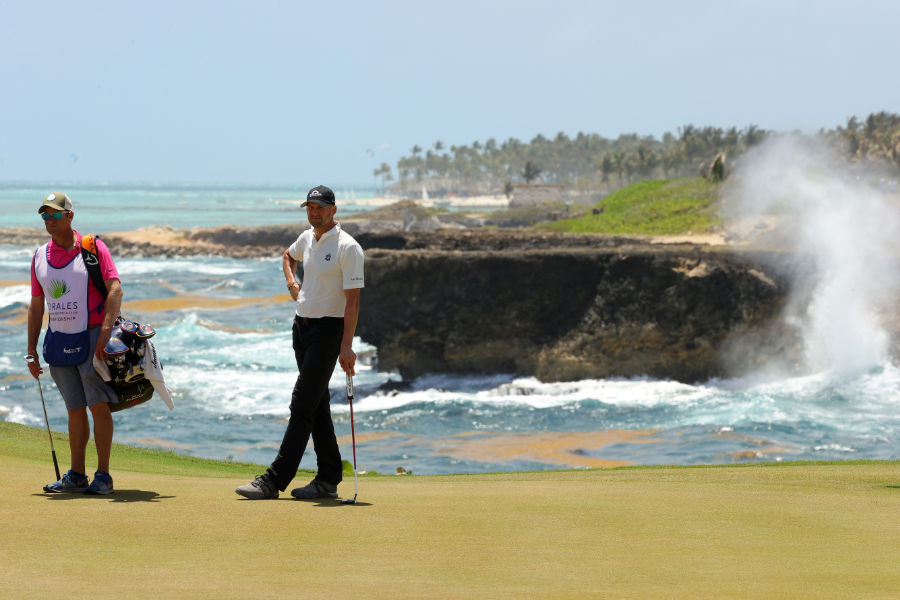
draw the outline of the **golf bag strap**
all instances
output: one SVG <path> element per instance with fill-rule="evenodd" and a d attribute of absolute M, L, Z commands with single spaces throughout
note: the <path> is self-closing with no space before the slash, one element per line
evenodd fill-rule
<path fill-rule="evenodd" d="M 81 250 L 82 256 L 90 277 L 96 289 L 100 292 L 104 299 L 108 296 L 108 291 L 106 287 L 102 276 L 96 242 L 97 236 L 94 234 L 88 234 L 81 237 Z"/>

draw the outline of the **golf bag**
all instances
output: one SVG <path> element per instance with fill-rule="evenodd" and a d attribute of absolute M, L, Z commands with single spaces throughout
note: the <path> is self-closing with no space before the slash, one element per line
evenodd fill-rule
<path fill-rule="evenodd" d="M 110 403 L 110 411 L 115 412 L 136 406 L 150 399 L 154 391 L 154 387 L 150 380 L 145 377 L 145 368 L 149 359 L 155 367 L 161 368 L 154 346 L 146 341 L 157 332 L 148 325 L 142 325 L 119 315 L 116 321 L 108 341 L 104 349 L 107 354 L 106 366 L 111 378 L 105 382 L 115 390 L 118 400 L 115 404 Z M 106 298 L 108 294 L 101 272 L 96 246 L 96 236 L 91 234 L 82 236 L 82 255 L 91 280 L 98 291 Z"/>
<path fill-rule="evenodd" d="M 145 369 L 148 359 L 158 363 L 154 346 L 146 341 L 156 333 L 149 325 L 142 325 L 119 316 L 116 321 L 105 349 L 107 356 L 106 362 L 111 378 L 107 383 L 114 389 L 118 398 L 118 402 L 110 405 L 110 410 L 114 412 L 126 409 L 147 401 L 152 397 L 154 390 L 152 383 L 145 376 Z"/>

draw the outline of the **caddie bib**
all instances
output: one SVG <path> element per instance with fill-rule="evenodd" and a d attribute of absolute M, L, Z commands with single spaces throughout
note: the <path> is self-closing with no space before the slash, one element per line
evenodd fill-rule
<path fill-rule="evenodd" d="M 43 289 L 48 312 L 49 322 L 43 344 L 43 356 L 45 361 L 52 366 L 71 366 L 83 363 L 91 356 L 88 326 L 89 313 L 88 300 L 88 272 L 80 252 L 63 267 L 55 267 L 49 263 L 49 242 L 37 250 L 34 259 L 35 277 Z"/>

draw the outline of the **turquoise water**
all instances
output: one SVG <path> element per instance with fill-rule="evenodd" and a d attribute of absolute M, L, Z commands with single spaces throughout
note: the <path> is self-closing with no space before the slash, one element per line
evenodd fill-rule
<path fill-rule="evenodd" d="M 691 385 L 651 379 L 587 380 L 550 384 L 502 373 L 475 377 L 430 375 L 407 381 L 377 368 L 377 349 L 358 339 L 355 345 L 360 357 L 354 406 L 360 469 L 392 473 L 398 466 L 415 473 L 489 472 L 618 464 L 707 464 L 805 459 L 900 459 L 900 368 L 882 356 L 850 372 L 826 369 L 800 377 L 757 376 Z M 116 262 L 124 283 L 126 315 L 157 327 L 157 344 L 177 409 L 170 412 L 159 398 L 116 415 L 116 442 L 171 449 L 188 455 L 268 464 L 273 458 L 285 426 L 296 369 L 289 339 L 293 307 L 285 293 L 280 259 L 190 258 L 120 258 Z M 32 248 L 6 245 L 0 250 L 0 332 L 0 418 L 40 427 L 44 426 L 37 383 L 26 375 L 24 310 L 29 299 L 28 269 Z M 186 190 L 163 193 L 148 189 L 104 195 L 97 190 L 72 191 L 75 202 L 102 199 L 111 207 L 123 198 L 157 198 L 144 214 L 148 224 L 186 226 L 199 215 L 217 216 L 215 194 L 207 190 L 185 206 Z M 225 206 L 245 206 L 248 221 L 255 205 L 269 206 L 258 219 L 278 219 L 281 201 L 297 201 L 290 189 L 268 203 L 269 189 L 222 190 Z M 349 411 L 340 370 L 330 381 L 335 422 L 345 459 L 351 457 Z M 52 429 L 66 431 L 66 412 L 50 377 L 41 378 Z M 42 195 L 3 191 L 4 215 L 14 215 L 27 203 L 30 213 Z M 99 212 L 92 230 L 123 229 L 121 217 Z M 200 299 L 190 306 L 165 306 L 161 301 L 188 297 Z M 314 469 L 314 455 L 310 450 L 300 466 Z M 128 302 L 141 300 L 140 309 L 128 309 Z M 234 308 L 224 302 L 243 300 L 244 304 Z M 77 218 L 92 216 L 87 205 Z"/>
<path fill-rule="evenodd" d="M 41 225 L 37 212 L 43 197 L 50 192 L 65 192 L 72 200 L 76 216 L 76 226 L 79 230 L 103 232 L 126 231 L 149 225 L 168 225 L 177 228 L 229 225 L 273 225 L 305 220 L 305 214 L 300 206 L 310 186 L 285 185 L 257 186 L 223 186 L 179 184 L 132 186 L 117 184 L 76 184 L 61 182 L 40 186 L 33 184 L 0 184 L 0 205 L 3 209 L 4 227 L 27 226 L 32 227 Z M 353 214 L 367 209 L 354 201 L 375 196 L 375 189 L 334 185 L 340 215 Z"/>

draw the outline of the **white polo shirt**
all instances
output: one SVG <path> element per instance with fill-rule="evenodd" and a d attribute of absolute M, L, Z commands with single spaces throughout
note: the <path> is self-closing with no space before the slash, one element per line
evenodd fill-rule
<path fill-rule="evenodd" d="M 312 227 L 301 234 L 288 250 L 290 257 L 303 264 L 303 276 L 301 289 L 298 296 L 296 315 L 307 318 L 343 317 L 346 303 L 344 290 L 364 288 L 364 254 L 361 247 L 352 236 L 342 230 L 338 223 L 317 241 Z"/>

